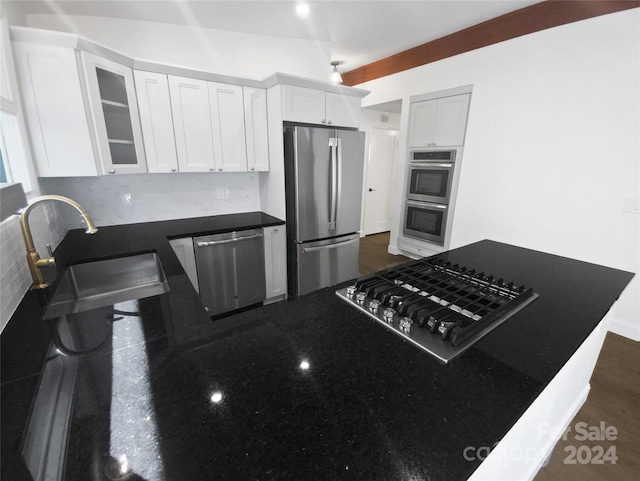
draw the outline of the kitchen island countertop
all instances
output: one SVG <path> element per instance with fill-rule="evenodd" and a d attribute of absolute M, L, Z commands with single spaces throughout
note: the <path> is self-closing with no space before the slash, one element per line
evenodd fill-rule
<path fill-rule="evenodd" d="M 71 230 L 56 251 L 60 275 L 68 263 L 141 252 L 157 251 L 170 286 L 169 293 L 91 311 L 73 319 L 41 320 L 41 308 L 49 296 L 29 291 L 2 334 L 2 479 L 31 480 L 33 471 L 46 469 L 66 480 L 91 479 L 172 480 L 197 479 L 270 480 L 352 479 L 373 480 L 415 479 L 466 480 L 481 462 L 463 457 L 465 447 L 494 446 L 515 423 L 603 318 L 634 274 L 491 241 L 483 241 L 438 255 L 444 258 L 533 288 L 540 297 L 446 366 L 337 299 L 334 287 L 211 322 L 168 242 L 169 238 L 280 224 L 281 220 L 259 213 L 100 228 L 95 237 Z"/>

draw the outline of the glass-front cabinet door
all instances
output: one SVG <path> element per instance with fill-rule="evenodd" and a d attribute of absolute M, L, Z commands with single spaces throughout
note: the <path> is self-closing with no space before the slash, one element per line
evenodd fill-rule
<path fill-rule="evenodd" d="M 88 98 L 94 126 L 98 154 L 104 174 L 138 173 L 147 171 L 142 139 L 141 128 L 135 93 L 133 73 L 131 68 L 86 52 L 81 52 L 87 85 Z"/>

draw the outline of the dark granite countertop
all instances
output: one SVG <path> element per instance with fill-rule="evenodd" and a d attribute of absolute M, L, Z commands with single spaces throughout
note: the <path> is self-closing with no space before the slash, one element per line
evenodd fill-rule
<path fill-rule="evenodd" d="M 211 322 L 168 243 L 167 238 L 281 224 L 279 220 L 261 213 L 244 214 L 101 228 L 94 237 L 72 230 L 56 251 L 61 273 L 67 263 L 140 252 L 157 251 L 170 286 L 169 293 L 94 310 L 69 319 L 41 320 L 42 294 L 28 292 L 2 335 L 2 479 L 32 479 L 29 469 L 45 465 L 63 479 L 185 480 L 192 479 L 269 480 L 351 479 L 372 480 L 418 479 L 465 480 L 480 462 L 464 460 L 465 446 L 490 446 L 499 441 L 602 319 L 632 277 L 630 273 L 485 240 L 439 255 L 445 258 L 533 288 L 540 297 L 446 366 L 337 299 L 334 287 Z M 92 351 L 89 355 L 69 355 L 69 351 Z"/>

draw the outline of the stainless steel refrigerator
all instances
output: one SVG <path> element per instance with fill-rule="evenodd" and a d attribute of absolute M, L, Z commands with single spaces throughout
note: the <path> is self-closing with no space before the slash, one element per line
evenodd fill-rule
<path fill-rule="evenodd" d="M 285 153 L 285 174 L 287 201 L 288 281 L 289 296 L 294 297 L 353 278 L 358 277 L 359 234 L 361 209 L 364 154 L 364 132 L 353 130 L 290 124 L 285 123 L 284 131 Z"/>

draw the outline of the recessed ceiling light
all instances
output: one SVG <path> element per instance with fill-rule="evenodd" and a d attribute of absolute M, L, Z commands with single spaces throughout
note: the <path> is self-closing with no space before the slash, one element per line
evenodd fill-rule
<path fill-rule="evenodd" d="M 310 8 L 308 4 L 306 3 L 297 3 L 296 6 L 296 12 L 299 17 L 304 18 L 308 17 L 310 13 Z"/>

